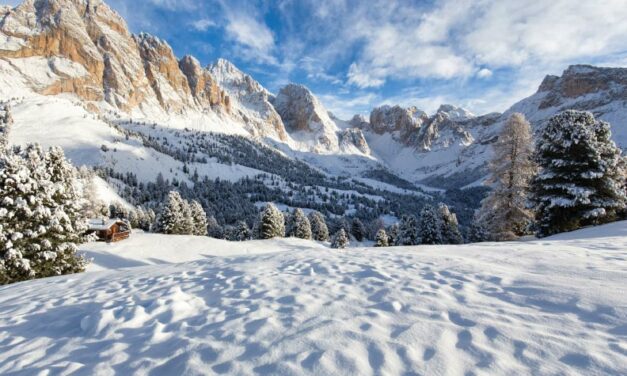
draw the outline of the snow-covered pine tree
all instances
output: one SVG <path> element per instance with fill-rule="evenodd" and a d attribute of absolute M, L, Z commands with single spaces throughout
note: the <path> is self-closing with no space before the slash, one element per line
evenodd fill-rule
<path fill-rule="evenodd" d="M 532 182 L 532 199 L 536 212 L 537 234 L 542 237 L 562 232 L 574 230 L 584 226 L 605 223 L 616 219 L 618 212 L 624 209 L 626 200 L 622 173 L 619 167 L 621 152 L 610 138 L 611 134 L 609 123 L 602 121 L 596 121 L 591 113 L 572 110 L 568 110 L 552 117 L 542 132 L 537 142 L 536 159 L 542 170 Z"/>
<path fill-rule="evenodd" d="M 166 234 L 180 234 L 181 225 L 180 224 L 183 220 L 183 200 L 178 191 L 170 191 L 165 203 L 162 206 L 157 219 L 157 231 Z"/>
<path fill-rule="evenodd" d="M 121 202 L 117 201 L 115 201 L 109 205 L 109 217 L 111 218 L 124 219 L 128 219 L 129 215 L 129 211 Z"/>
<path fill-rule="evenodd" d="M 389 227 L 387 232 L 388 236 L 388 244 L 391 246 L 398 246 L 400 241 L 399 237 L 400 231 L 399 225 L 398 223 L 394 223 Z"/>
<path fill-rule="evenodd" d="M 421 244 L 442 244 L 442 223 L 440 215 L 437 209 L 431 205 L 427 205 L 421 210 L 420 217 L 419 234 L 421 238 Z"/>
<path fill-rule="evenodd" d="M 192 207 L 189 201 L 182 199 L 182 219 L 178 226 L 177 234 L 190 235 L 194 234 L 196 230 L 195 225 L 194 216 L 192 211 Z"/>
<path fill-rule="evenodd" d="M 238 241 L 246 241 L 251 239 L 252 237 L 252 233 L 248 225 L 245 221 L 239 221 L 236 227 L 235 232 L 235 240 Z"/>
<path fill-rule="evenodd" d="M 9 147 L 8 141 L 8 137 L 12 123 L 13 123 L 10 107 L 8 104 L 0 104 L 0 153 L 2 153 Z"/>
<path fill-rule="evenodd" d="M 538 170 L 533 158 L 533 146 L 531 128 L 529 123 L 521 113 L 514 113 L 509 118 L 503 128 L 494 147 L 494 156 L 489 165 L 491 175 L 488 181 L 494 188 L 483 202 L 479 215 L 482 222 L 494 240 L 511 240 L 527 233 L 534 217 L 533 213 L 528 207 L 528 195 L 530 182 Z"/>
<path fill-rule="evenodd" d="M 473 243 L 483 242 L 489 240 L 490 236 L 483 223 L 475 217 L 475 218 L 469 227 L 466 236 L 468 242 Z"/>
<path fill-rule="evenodd" d="M 316 211 L 314 211 L 309 214 L 309 219 L 311 226 L 313 239 L 317 241 L 329 241 L 329 233 L 328 228 L 323 215 Z"/>
<path fill-rule="evenodd" d="M 258 230 L 258 237 L 261 239 L 269 239 L 277 237 L 285 237 L 285 226 L 283 213 L 272 203 L 268 203 L 261 213 L 259 217 L 257 228 Z"/>
<path fill-rule="evenodd" d="M 365 237 L 367 232 L 365 227 L 362 221 L 357 218 L 353 218 L 351 226 L 351 233 L 355 239 L 356 241 L 361 242 L 363 241 Z"/>
<path fill-rule="evenodd" d="M 62 150 L 54 148 L 45 154 L 39 145 L 29 145 L 25 150 L 17 152 L 8 151 L 0 156 L 0 283 L 5 284 L 33 278 L 38 278 L 79 272 L 83 271 L 87 262 L 77 251 L 77 245 L 84 240 L 83 233 L 86 228 L 86 223 L 81 213 L 80 206 L 83 201 L 81 191 L 77 188 L 76 171 L 65 159 Z"/>
<path fill-rule="evenodd" d="M 419 244 L 419 239 L 418 226 L 417 221 L 415 216 L 411 215 L 404 215 L 401 219 L 398 228 L 398 235 L 397 239 L 396 244 L 402 246 L 416 245 Z"/>
<path fill-rule="evenodd" d="M 303 209 L 297 208 L 292 214 L 290 220 L 290 232 L 289 236 L 298 238 L 303 239 L 312 239 L 312 230 L 311 225 L 309 220 L 302 210 Z"/>
<path fill-rule="evenodd" d="M 382 229 L 379 229 L 375 237 L 375 247 L 388 247 L 389 245 L 388 236 L 385 230 L 386 229 L 380 228 Z"/>
<path fill-rule="evenodd" d="M 348 236 L 344 228 L 340 228 L 333 238 L 332 242 L 331 247 L 337 249 L 343 249 L 347 247 L 350 243 Z"/>
<path fill-rule="evenodd" d="M 208 236 L 218 239 L 223 239 L 224 237 L 224 231 L 214 216 L 210 216 L 209 218 L 208 216 L 208 223 L 207 227 L 208 231 Z"/>
<path fill-rule="evenodd" d="M 445 244 L 463 244 L 463 238 L 459 229 L 459 224 L 456 215 L 450 211 L 449 207 L 445 203 L 440 203 L 438 207 L 441 219 L 442 227 L 442 239 Z"/>
<path fill-rule="evenodd" d="M 191 213 L 193 221 L 193 234 L 199 236 L 206 236 L 208 232 L 207 228 L 208 226 L 207 216 L 205 211 L 199 201 L 193 200 L 190 205 Z"/>

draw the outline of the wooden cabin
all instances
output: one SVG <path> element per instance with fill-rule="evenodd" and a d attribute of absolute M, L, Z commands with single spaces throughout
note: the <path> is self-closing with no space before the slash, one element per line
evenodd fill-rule
<path fill-rule="evenodd" d="M 95 233 L 100 241 L 115 242 L 129 238 L 131 233 L 131 227 L 129 223 L 120 219 L 95 219 L 89 221 L 89 228 L 88 233 Z"/>

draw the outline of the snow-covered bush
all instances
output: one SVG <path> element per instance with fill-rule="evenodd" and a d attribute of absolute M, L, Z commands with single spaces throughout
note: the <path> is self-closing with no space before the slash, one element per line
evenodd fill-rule
<path fill-rule="evenodd" d="M 257 232 L 257 237 L 260 239 L 269 239 L 277 237 L 285 237 L 285 226 L 283 213 L 272 203 L 268 203 L 260 215 L 256 226 Z"/>
<path fill-rule="evenodd" d="M 342 227 L 335 235 L 332 242 L 331 247 L 337 249 L 343 249 L 347 247 L 350 243 L 348 236 L 346 232 Z"/>
<path fill-rule="evenodd" d="M 624 185 L 624 175 L 620 167 L 621 152 L 611 139 L 610 125 L 603 121 L 597 121 L 591 113 L 572 110 L 568 110 L 552 117 L 542 132 L 537 142 L 536 159 L 542 170 L 532 182 L 532 200 L 536 211 L 537 229 L 538 236 L 546 236 L 561 232 L 574 230 L 583 226 L 604 223 L 617 219 L 618 213 L 625 208 L 626 200 Z"/>
<path fill-rule="evenodd" d="M 190 203 L 191 216 L 193 220 L 193 234 L 199 236 L 206 236 L 208 232 L 207 227 L 208 227 L 207 216 L 201 204 L 197 201 L 193 200 L 191 204 Z"/>
<path fill-rule="evenodd" d="M 377 233 L 375 237 L 375 247 L 389 247 L 388 236 L 386 232 L 385 229 L 381 228 Z"/>

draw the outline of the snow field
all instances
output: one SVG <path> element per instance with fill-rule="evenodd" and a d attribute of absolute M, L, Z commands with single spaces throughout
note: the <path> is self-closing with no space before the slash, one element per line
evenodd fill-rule
<path fill-rule="evenodd" d="M 137 262 L 139 267 L 113 263 L 83 274 L 28 282 L 0 288 L 0 374 L 65 374 L 88 375 L 127 374 L 216 374 L 347 375 L 396 374 L 481 375 L 544 374 L 621 375 L 627 368 L 627 308 L 624 288 L 627 277 L 627 228 L 625 221 L 560 237 L 526 242 L 484 243 L 475 245 L 333 250 L 294 239 L 252 242 L 254 250 L 278 252 L 241 256 L 250 245 L 206 240 L 206 254 L 201 247 L 203 238 L 134 234 L 137 239 L 107 248 L 120 258 Z M 94 260 L 107 249 L 105 244 L 87 245 Z M 215 258 L 220 254 L 241 255 Z"/>

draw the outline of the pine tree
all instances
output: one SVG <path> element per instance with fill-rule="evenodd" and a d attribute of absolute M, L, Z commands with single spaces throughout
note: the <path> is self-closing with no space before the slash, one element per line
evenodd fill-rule
<path fill-rule="evenodd" d="M 207 229 L 208 225 L 207 216 L 201 204 L 197 201 L 193 200 L 190 206 L 191 208 L 191 214 L 193 221 L 193 235 L 200 236 L 205 236 L 209 233 Z"/>
<path fill-rule="evenodd" d="M 489 166 L 491 173 L 488 183 L 494 184 L 494 189 L 482 203 L 480 214 L 481 219 L 494 240 L 511 240 L 527 233 L 534 216 L 532 211 L 528 209 L 528 195 L 530 182 L 538 169 L 533 159 L 533 148 L 531 127 L 523 115 L 519 113 L 513 113 L 509 118 L 501 132 L 497 141 L 494 145 L 494 156 Z"/>
<path fill-rule="evenodd" d="M 235 240 L 238 241 L 246 241 L 251 239 L 252 237 L 252 233 L 248 225 L 245 221 L 239 221 L 236 227 L 235 232 Z"/>
<path fill-rule="evenodd" d="M 422 244 L 442 244 L 442 222 L 438 210 L 434 207 L 430 205 L 426 205 L 421 212 L 420 217 L 419 235 L 420 235 Z"/>
<path fill-rule="evenodd" d="M 473 221 L 468 229 L 467 238 L 468 242 L 473 243 L 483 242 L 489 240 L 490 235 L 481 221 L 476 219 Z"/>
<path fill-rule="evenodd" d="M 442 226 L 442 239 L 445 244 L 463 244 L 463 238 L 460 232 L 457 217 L 454 213 L 452 213 L 447 205 L 443 203 L 440 203 L 438 208 L 440 215 Z"/>
<path fill-rule="evenodd" d="M 382 228 L 378 230 L 378 231 L 375 238 L 375 247 L 389 247 L 388 236 L 386 232 L 385 229 Z"/>
<path fill-rule="evenodd" d="M 181 201 L 181 207 L 182 213 L 181 220 L 177 226 L 176 234 L 191 235 L 195 233 L 196 229 L 194 219 L 195 219 L 193 213 L 191 204 L 187 200 L 183 199 Z"/>
<path fill-rule="evenodd" d="M 224 231 L 214 216 L 210 216 L 207 221 L 208 221 L 207 230 L 208 228 L 208 236 L 218 239 L 223 239 L 224 237 Z"/>
<path fill-rule="evenodd" d="M 5 153 L 9 145 L 8 138 L 9 134 L 13 121 L 11 114 L 10 107 L 8 104 L 0 104 L 0 153 Z"/>
<path fill-rule="evenodd" d="M 258 230 L 258 237 L 261 239 L 269 239 L 277 237 L 285 237 L 285 232 L 284 215 L 274 204 L 268 203 L 260 215 L 257 228 Z"/>
<path fill-rule="evenodd" d="M 609 124 L 602 121 L 596 121 L 592 113 L 568 110 L 552 117 L 542 132 L 537 143 L 536 158 L 542 172 L 532 181 L 532 200 L 536 211 L 537 229 L 537 236 L 546 236 L 561 232 L 574 230 L 583 226 L 605 223 L 616 219 L 619 212 L 625 208 L 624 176 L 621 172 L 620 165 L 621 152 L 610 138 L 611 134 Z"/>
<path fill-rule="evenodd" d="M 290 218 L 290 232 L 289 236 L 298 238 L 303 239 L 312 239 L 312 230 L 310 222 L 308 218 L 300 208 L 295 209 Z"/>
<path fill-rule="evenodd" d="M 363 241 L 366 234 L 366 229 L 363 223 L 357 218 L 353 218 L 351 228 L 351 233 L 355 239 L 356 241 L 361 242 Z"/>
<path fill-rule="evenodd" d="M 340 228 L 340 229 L 335 235 L 332 242 L 331 247 L 337 249 L 343 249 L 347 247 L 350 243 L 349 239 L 346 232 L 343 228 Z"/>
<path fill-rule="evenodd" d="M 413 215 L 404 215 L 401 219 L 399 226 L 398 235 L 397 239 L 396 244 L 402 246 L 416 245 L 419 244 L 419 240 L 418 225 L 416 219 Z"/>
<path fill-rule="evenodd" d="M 82 214 L 81 206 L 83 202 L 82 191 L 78 189 L 77 172 L 65 158 L 61 149 L 51 148 L 46 154 L 39 145 L 29 145 L 25 150 L 16 152 L 8 150 L 0 156 L 0 283 L 5 284 L 33 278 L 38 278 L 80 272 L 84 270 L 87 261 L 77 253 L 77 245 L 85 240 L 83 234 L 86 229 L 86 221 Z"/>
<path fill-rule="evenodd" d="M 159 232 L 166 234 L 180 234 L 180 224 L 183 219 L 183 200 L 177 191 L 170 191 L 166 201 L 162 206 L 157 219 L 157 228 Z"/>
<path fill-rule="evenodd" d="M 309 214 L 309 219 L 311 226 L 313 239 L 317 241 L 329 241 L 329 233 L 327 225 L 322 214 L 316 211 L 314 211 Z"/>
<path fill-rule="evenodd" d="M 398 223 L 394 223 L 389 227 L 387 232 L 388 236 L 388 244 L 391 246 L 396 246 L 400 245 L 400 230 L 399 225 Z"/>

